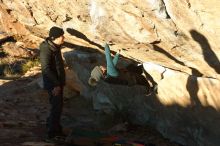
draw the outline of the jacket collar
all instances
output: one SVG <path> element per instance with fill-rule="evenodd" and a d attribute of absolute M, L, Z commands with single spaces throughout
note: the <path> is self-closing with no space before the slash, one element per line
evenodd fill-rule
<path fill-rule="evenodd" d="M 49 48 L 53 51 L 58 51 L 59 50 L 61 46 L 54 44 L 48 37 L 45 41 L 52 47 Z"/>

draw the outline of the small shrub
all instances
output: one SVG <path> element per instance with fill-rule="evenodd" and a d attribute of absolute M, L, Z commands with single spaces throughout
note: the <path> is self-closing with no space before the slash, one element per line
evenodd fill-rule
<path fill-rule="evenodd" d="M 0 58 L 6 57 L 7 55 L 7 53 L 0 49 Z"/>
<path fill-rule="evenodd" d="M 5 76 L 10 76 L 14 74 L 13 67 L 12 69 L 10 65 L 6 65 L 4 68 L 3 72 Z"/>
<path fill-rule="evenodd" d="M 34 68 L 32 67 L 37 66 L 41 63 L 39 63 L 39 59 L 31 59 L 29 60 L 23 64 L 22 65 L 22 73 L 26 73 L 29 69 L 30 71 L 30 68 Z"/>
<path fill-rule="evenodd" d="M 14 68 L 14 65 L 10 65 L 10 63 L 8 66 L 8 64 L 4 66 L 3 69 L 3 74 L 1 76 L 3 75 L 4 77 L 17 78 L 21 76 L 19 73 L 20 72 L 15 69 L 18 67 Z"/>
<path fill-rule="evenodd" d="M 39 63 L 39 59 L 38 58 L 34 59 L 22 59 L 11 57 L 6 57 L 4 58 L 0 58 L 0 75 L 1 79 L 3 77 L 19 77 L 25 73 L 31 68 L 35 66 L 37 66 L 41 63 Z"/>
<path fill-rule="evenodd" d="M 0 76 L 3 76 L 4 75 L 4 71 L 5 65 L 3 63 L 2 65 L 0 61 Z"/>

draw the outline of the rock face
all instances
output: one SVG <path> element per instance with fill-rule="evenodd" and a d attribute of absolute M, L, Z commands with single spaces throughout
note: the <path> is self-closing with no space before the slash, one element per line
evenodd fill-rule
<path fill-rule="evenodd" d="M 205 0 L 201 1 L 191 0 L 180 1 L 162 0 L 86 0 L 75 1 L 71 0 L 46 0 L 42 1 L 36 0 L 2 0 L 0 3 L 0 21 L 1 31 L 8 33 L 10 35 L 23 35 L 32 40 L 38 42 L 47 36 L 48 29 L 54 25 L 58 25 L 66 30 L 65 36 L 67 41 L 65 47 L 83 51 L 84 53 L 76 51 L 72 57 L 68 57 L 68 53 L 64 55 L 67 63 L 72 69 L 68 76 L 69 80 L 68 84 L 77 90 L 86 97 L 99 100 L 104 98 L 107 103 L 107 107 L 121 109 L 132 109 L 127 112 L 136 117 L 134 122 L 142 124 L 152 124 L 165 136 L 173 140 L 184 144 L 193 145 L 220 145 L 217 136 L 220 134 L 218 125 L 219 119 L 219 92 L 220 54 L 218 45 L 220 38 L 219 15 L 220 1 L 216 0 L 209 1 Z M 101 87 L 94 89 L 88 87 L 87 80 L 93 66 L 105 62 L 102 54 L 89 52 L 85 53 L 85 50 L 97 50 L 102 52 L 102 48 L 101 44 L 105 42 L 111 43 L 111 49 L 116 50 L 124 47 L 122 55 L 133 60 L 145 63 L 145 70 L 150 74 L 152 78 L 158 85 L 158 94 L 147 97 L 142 97 L 142 92 L 140 87 L 133 87 L 137 94 L 123 95 L 111 94 L 110 90 L 117 88 L 101 83 L 107 90 L 99 93 Z M 115 101 L 116 97 L 128 100 L 124 106 L 124 100 Z M 93 106 L 104 108 L 102 104 L 96 104 Z M 69 59 L 74 57 L 76 60 Z M 144 103 L 143 107 L 140 105 Z"/>
<path fill-rule="evenodd" d="M 102 81 L 95 87 L 90 87 L 87 82 L 92 68 L 96 65 L 101 64 L 104 58 L 101 54 L 88 52 L 71 51 L 63 53 L 66 60 L 73 72 L 68 74 L 69 77 L 72 76 L 68 83 L 77 83 L 76 89 L 85 97 L 92 100 L 93 102 L 94 109 L 102 111 L 106 113 L 118 113 L 127 120 L 137 124 L 144 125 L 149 124 L 156 128 L 166 137 L 176 142 L 186 145 L 199 145 L 203 146 L 210 145 L 218 145 L 220 142 L 218 136 L 220 132 L 219 129 L 220 115 L 218 111 L 220 106 L 219 97 L 220 82 L 217 79 L 192 76 L 182 72 L 174 70 L 149 62 L 144 62 L 144 68 L 148 75 L 153 80 L 158 84 L 157 92 L 153 92 L 149 95 L 146 95 L 146 87 L 137 85 L 133 86 L 112 85 Z M 125 65 L 126 60 L 121 59 L 118 65 Z"/>
<path fill-rule="evenodd" d="M 169 0 L 122 0 L 118 1 L 110 0 L 83 0 L 79 1 L 65 0 L 60 0 L 56 1 L 50 0 L 41 1 L 19 0 L 10 1 L 6 0 L 2 0 L 0 7 L 1 14 L 0 16 L 2 31 L 15 34 L 26 35 L 33 34 L 41 38 L 46 37 L 49 28 L 55 24 L 66 29 L 68 28 L 73 30 L 66 34 L 67 40 L 74 44 L 86 46 L 91 46 L 94 48 L 98 48 L 96 43 L 100 44 L 106 41 L 116 45 L 111 48 L 115 49 L 123 47 L 128 51 L 122 55 L 142 61 L 152 61 L 159 64 L 193 74 L 193 68 L 197 69 L 203 76 L 214 77 L 220 72 L 219 63 L 219 51 L 218 46 L 220 30 L 219 25 L 219 0 L 198 2 L 195 0 L 190 0 L 174 2 Z"/>
<path fill-rule="evenodd" d="M 198 77 L 190 75 L 177 71 L 173 70 L 151 63 L 144 63 L 144 67 L 150 75 L 154 78 L 158 85 L 158 89 L 157 100 L 161 104 L 151 108 L 157 111 L 153 117 L 158 117 L 157 121 L 152 122 L 157 124 L 157 128 L 165 135 L 169 137 L 175 141 L 188 145 L 219 145 L 220 141 L 219 142 L 217 136 L 220 131 L 217 130 L 218 124 L 219 115 L 219 94 L 220 84 L 219 80 L 211 78 Z"/>

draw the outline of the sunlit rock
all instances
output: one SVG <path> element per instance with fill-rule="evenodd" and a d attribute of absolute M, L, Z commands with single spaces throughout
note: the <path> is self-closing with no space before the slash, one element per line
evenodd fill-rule
<path fill-rule="evenodd" d="M 188 145 L 219 145 L 218 137 L 220 132 L 219 130 L 219 93 L 220 55 L 219 46 L 220 36 L 219 20 L 220 13 L 219 9 L 220 1 L 216 0 L 209 1 L 205 0 L 201 1 L 191 0 L 180 1 L 162 0 L 120 0 L 116 1 L 112 0 L 82 0 L 78 1 L 66 0 L 57 0 L 56 2 L 52 0 L 37 1 L 25 0 L 13 0 L 15 1 L 2 0 L 0 3 L 0 20 L 1 31 L 6 32 L 9 36 L 14 35 L 25 36 L 32 40 L 36 39 L 41 40 L 47 36 L 49 28 L 54 25 L 60 26 L 65 29 L 65 36 L 68 43 L 65 47 L 78 50 L 80 52 L 67 55 L 64 52 L 65 60 L 70 68 L 67 72 L 67 85 L 71 89 L 77 90 L 82 95 L 88 98 L 94 97 L 98 102 L 94 103 L 94 107 L 98 109 L 102 109 L 106 108 L 105 103 L 109 106 L 109 110 L 116 107 L 120 109 L 127 110 L 134 122 L 141 124 L 150 124 L 155 127 L 166 137 L 172 140 Z M 102 45 L 105 41 L 111 44 L 111 49 L 115 51 L 119 49 L 123 48 L 122 55 L 127 58 L 141 63 L 145 62 L 145 69 L 157 84 L 156 94 L 148 97 L 134 95 L 135 99 L 131 99 L 130 95 L 126 99 L 128 104 L 125 107 L 123 100 L 112 100 L 118 96 L 109 92 L 115 88 L 101 82 L 107 91 L 99 92 L 101 87 L 97 89 L 90 88 L 87 83 L 90 71 L 95 65 L 105 63 L 104 55 L 98 52 L 103 52 Z M 135 92 L 139 92 L 139 88 L 135 87 Z M 128 89 L 118 87 L 123 91 Z M 81 51 L 87 49 L 86 53 Z M 125 95 L 121 96 L 124 100 Z M 106 99 L 104 102 L 100 99 Z M 96 50 L 97 52 L 90 52 Z"/>

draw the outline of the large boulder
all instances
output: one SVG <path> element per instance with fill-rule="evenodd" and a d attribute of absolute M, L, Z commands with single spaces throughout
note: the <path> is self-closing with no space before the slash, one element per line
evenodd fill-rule
<path fill-rule="evenodd" d="M 60 26 L 66 30 L 65 36 L 70 46 L 77 48 L 88 47 L 94 50 L 102 50 L 100 44 L 106 41 L 112 44 L 111 49 L 116 50 L 119 48 L 124 48 L 123 55 L 133 60 L 141 62 L 153 62 L 157 65 L 144 65 L 146 70 L 158 85 L 157 95 L 143 98 L 149 100 L 146 102 L 147 108 L 141 107 L 148 116 L 148 120 L 142 119 L 144 123 L 150 123 L 159 129 L 163 135 L 175 141 L 190 145 L 219 145 L 218 139 L 216 138 L 219 134 L 218 128 L 219 110 L 219 91 L 220 57 L 219 46 L 220 36 L 219 20 L 220 12 L 219 10 L 220 0 L 205 0 L 201 1 L 195 0 L 176 1 L 166 0 L 101 0 L 82 0 L 78 1 L 68 0 L 46 0 L 42 1 L 20 0 L 2 0 L 0 3 L 0 21 L 1 31 L 7 32 L 10 36 L 15 34 L 20 35 L 27 35 L 29 40 L 36 39 L 39 41 L 43 40 L 33 36 L 43 38 L 47 36 L 49 28 L 54 25 Z M 118 107 L 119 102 L 114 104 L 113 95 L 123 99 L 125 95 L 117 96 L 109 91 L 115 91 L 115 87 L 101 82 L 95 89 L 88 86 L 87 82 L 91 69 L 96 65 L 104 62 L 103 55 L 89 52 L 85 53 L 79 52 L 67 55 L 65 58 L 72 70 L 67 77 L 74 85 L 69 82 L 68 85 L 77 90 L 83 95 L 88 98 L 104 99 L 108 104 L 110 109 Z M 118 90 L 132 92 L 131 88 L 119 86 Z M 134 100 L 138 102 L 143 99 L 138 94 L 138 99 Z M 108 107 L 95 104 L 100 109 Z M 134 90 L 134 92 L 141 92 Z"/>
<path fill-rule="evenodd" d="M 220 83 L 219 80 L 211 78 L 199 77 L 194 76 L 164 67 L 153 63 L 147 62 L 143 64 L 145 70 L 153 81 L 157 83 L 157 91 L 153 92 L 149 95 L 146 95 L 146 90 L 144 86 L 134 85 L 136 86 L 126 86 L 109 84 L 101 80 L 96 87 L 90 87 L 87 82 L 90 75 L 90 72 L 95 65 L 103 64 L 104 58 L 103 54 L 87 52 L 72 51 L 70 52 L 65 52 L 64 56 L 67 63 L 70 67 L 76 78 L 71 80 L 72 84 L 76 81 L 78 86 L 76 87 L 84 97 L 93 101 L 94 110 L 102 111 L 108 114 L 116 112 L 121 114 L 119 118 L 124 118 L 133 123 L 143 125 L 151 125 L 157 129 L 166 137 L 172 140 L 185 145 L 198 145 L 202 146 L 211 145 L 219 145 L 220 142 L 218 137 L 220 133 L 219 120 L 220 120 L 218 96 L 220 87 Z M 121 59 L 120 64 L 126 64 Z"/>
<path fill-rule="evenodd" d="M 116 45 L 111 48 L 115 50 L 122 47 L 127 50 L 123 55 L 136 60 L 144 62 L 149 61 L 171 68 L 183 71 L 193 75 L 193 68 L 197 69 L 202 75 L 209 77 L 214 77 L 220 73 L 219 61 L 220 55 L 218 46 L 220 30 L 218 25 L 220 13 L 219 8 L 220 2 L 217 0 L 203 0 L 201 3 L 196 0 L 175 1 L 167 0 L 122 0 L 118 1 L 112 0 L 82 0 L 78 1 L 66 0 L 60 0 L 56 1 L 52 0 L 37 1 L 23 0 L 2 0 L 0 3 L 0 22 L 1 30 L 10 34 L 29 35 L 28 39 L 38 39 L 30 36 L 32 34 L 41 38 L 47 37 L 49 28 L 55 25 L 59 26 L 67 30 L 74 30 L 72 31 L 66 31 L 65 36 L 68 41 L 74 44 L 82 46 L 91 46 L 99 50 L 100 44 L 106 41 Z"/>
<path fill-rule="evenodd" d="M 218 135 L 220 134 L 218 121 L 220 117 L 219 110 L 220 104 L 219 100 L 220 88 L 220 83 L 218 79 L 211 78 L 205 77 L 198 77 L 164 67 L 147 61 L 144 65 L 145 70 L 149 73 L 158 85 L 157 92 L 157 96 L 156 100 L 160 104 L 153 107 L 154 110 L 158 112 L 154 116 L 158 120 L 153 122 L 156 126 L 158 130 L 171 139 L 187 145 L 199 145 L 203 146 L 210 145 L 219 145 L 220 141 L 219 142 Z"/>

